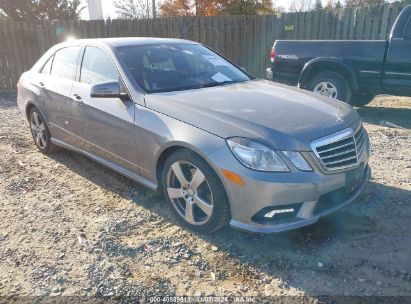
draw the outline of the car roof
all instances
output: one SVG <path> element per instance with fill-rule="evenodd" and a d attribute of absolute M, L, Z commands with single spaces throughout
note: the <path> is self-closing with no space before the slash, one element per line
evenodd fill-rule
<path fill-rule="evenodd" d="M 198 43 L 193 41 L 181 39 L 173 38 L 167 38 L 145 37 L 116 37 L 114 38 L 101 38 L 85 39 L 81 39 L 64 42 L 63 44 L 69 45 L 72 44 L 85 44 L 83 45 L 92 44 L 104 44 L 113 47 L 131 46 L 138 45 L 158 44 L 173 43 Z"/>

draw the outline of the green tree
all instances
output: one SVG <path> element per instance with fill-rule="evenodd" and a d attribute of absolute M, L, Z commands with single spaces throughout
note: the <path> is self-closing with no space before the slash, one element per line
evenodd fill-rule
<path fill-rule="evenodd" d="M 0 0 L 0 11 L 5 18 L 15 20 L 46 20 L 69 19 L 79 19 L 81 11 L 85 8 L 81 4 L 81 0 L 12 0 L 14 1 Z"/>

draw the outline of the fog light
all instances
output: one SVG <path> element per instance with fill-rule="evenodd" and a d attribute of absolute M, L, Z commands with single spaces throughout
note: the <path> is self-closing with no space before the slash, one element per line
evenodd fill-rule
<path fill-rule="evenodd" d="M 273 210 L 269 212 L 264 215 L 265 218 L 272 218 L 277 214 L 290 213 L 294 212 L 294 209 L 292 208 L 288 208 L 290 209 L 281 209 Z"/>

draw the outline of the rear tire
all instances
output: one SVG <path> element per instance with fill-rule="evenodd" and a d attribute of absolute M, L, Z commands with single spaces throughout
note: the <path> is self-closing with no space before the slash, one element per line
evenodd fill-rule
<path fill-rule="evenodd" d="M 173 212 L 181 223 L 191 230 L 203 233 L 210 233 L 218 230 L 230 222 L 231 215 L 227 195 L 219 178 L 215 172 L 205 160 L 191 150 L 185 149 L 181 149 L 172 154 L 166 161 L 162 173 L 162 187 L 164 196 Z"/>
<path fill-rule="evenodd" d="M 59 150 L 59 147 L 55 145 L 51 142 L 51 135 L 45 119 L 43 117 L 40 112 L 37 108 L 33 107 L 29 113 L 29 121 L 31 133 L 36 146 L 42 154 L 50 154 Z"/>
<path fill-rule="evenodd" d="M 306 89 L 315 93 L 331 98 L 340 100 L 344 102 L 349 103 L 352 93 L 351 87 L 345 77 L 340 74 L 336 72 L 330 71 L 325 71 L 314 75 L 308 82 L 306 86 Z"/>

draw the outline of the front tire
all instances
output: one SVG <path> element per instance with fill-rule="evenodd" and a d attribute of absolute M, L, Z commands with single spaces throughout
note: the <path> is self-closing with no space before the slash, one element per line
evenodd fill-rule
<path fill-rule="evenodd" d="M 58 147 L 51 142 L 51 137 L 50 132 L 45 120 L 37 108 L 34 107 L 30 110 L 29 115 L 29 120 L 30 128 L 34 142 L 38 149 L 44 154 L 50 154 L 58 150 Z"/>
<path fill-rule="evenodd" d="M 225 226 L 230 220 L 230 210 L 227 195 L 221 182 L 214 170 L 199 156 L 192 151 L 185 149 L 181 149 L 171 155 L 166 161 L 163 169 L 162 178 L 162 186 L 164 195 L 173 212 L 182 224 L 192 230 L 204 233 L 211 233 Z"/>
<path fill-rule="evenodd" d="M 345 77 L 340 74 L 336 72 L 330 71 L 325 71 L 317 74 L 312 77 L 307 84 L 306 89 L 320 95 L 328 97 L 333 99 L 337 99 L 347 103 L 349 103 L 351 98 L 352 92 L 351 88 L 348 82 Z"/>

